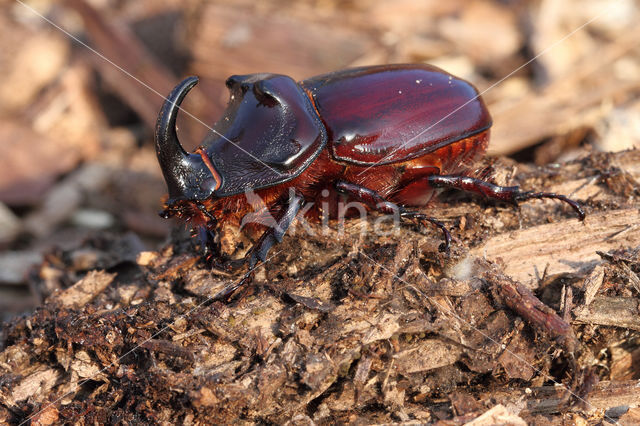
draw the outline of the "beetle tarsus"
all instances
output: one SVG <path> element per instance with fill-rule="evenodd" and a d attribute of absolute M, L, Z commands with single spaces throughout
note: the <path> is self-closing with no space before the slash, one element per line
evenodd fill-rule
<path fill-rule="evenodd" d="M 522 192 L 514 197 L 516 202 L 523 201 L 531 199 L 539 199 L 548 198 L 557 199 L 566 203 L 577 213 L 580 220 L 582 221 L 585 219 L 586 215 L 581 205 L 577 202 L 563 195 L 554 193 L 540 192 L 534 192 L 530 191 L 528 192 Z"/>
<path fill-rule="evenodd" d="M 580 220 L 584 220 L 586 214 L 579 203 L 563 195 L 552 193 L 543 192 L 521 191 L 518 186 L 500 186 L 475 178 L 465 176 L 445 175 L 430 175 L 427 179 L 430 186 L 434 188 L 449 188 L 461 190 L 481 195 L 488 198 L 516 204 L 520 202 L 532 199 L 552 198 L 560 200 L 570 205 L 578 215 Z"/>
<path fill-rule="evenodd" d="M 216 269 L 225 272 L 233 272 L 241 268 L 246 262 L 246 258 L 234 259 L 230 259 L 218 260 L 211 254 L 210 259 L 210 265 L 212 269 Z"/>

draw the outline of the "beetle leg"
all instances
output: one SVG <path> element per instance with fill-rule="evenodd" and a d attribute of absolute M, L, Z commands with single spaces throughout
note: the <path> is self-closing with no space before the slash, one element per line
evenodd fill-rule
<path fill-rule="evenodd" d="M 429 185 L 434 188 L 453 188 L 482 195 L 488 198 L 495 199 L 516 204 L 522 201 L 533 199 L 551 198 L 560 200 L 570 205 L 578 215 L 580 220 L 584 220 L 586 214 L 579 203 L 564 196 L 559 194 L 544 192 L 523 191 L 517 186 L 500 186 L 478 179 L 464 176 L 444 175 L 431 175 L 427 177 Z"/>
<path fill-rule="evenodd" d="M 214 301 L 222 301 L 229 302 L 239 288 L 243 287 L 251 278 L 255 271 L 256 267 L 250 269 L 246 272 L 241 280 L 235 283 L 233 283 L 227 286 L 214 295 L 211 300 Z"/>
<path fill-rule="evenodd" d="M 428 222 L 439 228 L 442 232 L 445 241 L 439 246 L 439 251 L 444 252 L 448 252 L 451 240 L 451 236 L 445 225 L 434 218 L 418 212 L 407 210 L 402 206 L 387 200 L 375 191 L 359 185 L 343 181 L 338 181 L 335 188 L 339 191 L 350 195 L 374 209 L 384 214 L 392 214 L 399 212 L 402 219 L 412 219 L 418 222 L 424 226 Z"/>
<path fill-rule="evenodd" d="M 447 229 L 444 224 L 434 218 L 418 212 L 407 210 L 401 210 L 401 217 L 415 220 L 424 226 L 426 226 L 427 221 L 441 230 L 443 234 L 444 242 L 440 244 L 439 248 L 438 248 L 440 252 L 448 253 L 449 251 L 451 240 L 452 240 L 450 232 Z"/>
<path fill-rule="evenodd" d="M 203 257 L 208 258 L 214 256 L 219 253 L 219 248 L 215 241 L 215 233 L 205 226 L 199 226 L 192 229 L 191 232 L 191 236 L 196 239 L 197 243 L 202 251 Z"/>
<path fill-rule="evenodd" d="M 233 297 L 237 290 L 249 282 L 258 266 L 259 261 L 264 262 L 271 247 L 281 241 L 287 230 L 304 204 L 304 199 L 293 192 L 285 203 L 275 219 L 275 223 L 268 229 L 263 234 L 258 241 L 244 258 L 240 260 L 241 263 L 248 262 L 249 266 L 248 270 L 240 281 L 232 284 L 219 291 L 212 299 L 217 300 L 229 301 Z"/>
<path fill-rule="evenodd" d="M 291 193 L 290 197 L 285 201 L 283 207 L 279 212 L 275 219 L 275 223 L 270 228 L 266 230 L 244 259 L 246 261 L 248 261 L 250 270 L 254 269 L 258 261 L 264 262 L 271 247 L 281 241 L 287 230 L 304 204 L 304 200 L 299 194 Z"/>
<path fill-rule="evenodd" d="M 193 236 L 197 237 L 203 251 L 204 257 L 209 257 L 213 255 L 219 254 L 219 245 L 215 241 L 215 234 L 212 230 L 217 223 L 217 219 L 206 209 L 202 203 L 196 202 L 197 209 L 209 220 L 207 224 L 194 229 L 195 232 Z"/>
<path fill-rule="evenodd" d="M 402 212 L 402 208 L 396 204 L 387 200 L 375 191 L 360 185 L 355 184 L 344 181 L 338 181 L 335 186 L 339 192 L 350 195 L 362 202 L 366 204 L 371 208 L 385 214 L 393 214 L 399 211 Z"/>

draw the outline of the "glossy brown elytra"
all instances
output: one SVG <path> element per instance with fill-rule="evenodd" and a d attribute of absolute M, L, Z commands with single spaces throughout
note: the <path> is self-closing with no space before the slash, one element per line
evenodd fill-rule
<path fill-rule="evenodd" d="M 260 196 L 275 219 L 245 258 L 251 267 L 265 258 L 270 248 L 279 241 L 305 204 L 316 203 L 305 213 L 318 216 L 319 198 L 343 193 L 383 213 L 399 212 L 400 217 L 423 223 L 430 222 L 442 230 L 445 240 L 440 250 L 448 249 L 451 237 L 445 226 L 430 216 L 407 209 L 427 204 L 437 188 L 454 188 L 513 203 L 535 198 L 556 198 L 569 204 L 583 220 L 584 212 L 578 203 L 559 194 L 521 191 L 518 187 L 501 187 L 466 175 L 486 150 L 492 121 L 484 103 L 472 85 L 437 68 L 426 65 L 387 65 L 356 68 L 317 76 L 300 82 L 279 74 L 256 74 L 230 77 L 226 83 L 232 95 L 225 113 L 194 153 L 186 153 L 178 140 L 175 125 L 180 103 L 198 80 L 195 76 L 185 79 L 169 95 L 158 117 L 156 132 L 156 151 L 170 193 L 163 217 L 177 216 L 189 222 L 208 248 L 213 249 L 216 226 L 225 221 L 239 222 L 253 210 L 247 198 L 248 193 Z"/>

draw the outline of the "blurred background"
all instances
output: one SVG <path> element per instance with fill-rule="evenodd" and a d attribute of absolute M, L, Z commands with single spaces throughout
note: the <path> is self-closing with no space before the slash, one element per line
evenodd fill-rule
<path fill-rule="evenodd" d="M 182 107 L 212 126 L 228 101 L 224 81 L 229 75 L 262 72 L 283 73 L 299 79 L 346 67 L 390 63 L 431 63 L 472 82 L 483 92 L 494 119 L 490 154 L 542 165 L 569 160 L 591 150 L 616 151 L 640 147 L 640 11 L 634 0 L 396 0 L 206 1 L 36 0 L 32 1 L 0 0 L 0 233 L 0 321 L 33 309 L 55 288 L 72 283 L 60 283 L 60 263 L 81 275 L 91 268 L 106 268 L 134 257 L 140 250 L 159 248 L 173 225 L 157 216 L 166 189 L 155 156 L 152 139 L 156 115 L 166 94 L 186 75 L 198 75 L 202 79 Z M 208 129 L 183 113 L 179 120 L 181 139 L 187 148 L 195 148 Z"/>

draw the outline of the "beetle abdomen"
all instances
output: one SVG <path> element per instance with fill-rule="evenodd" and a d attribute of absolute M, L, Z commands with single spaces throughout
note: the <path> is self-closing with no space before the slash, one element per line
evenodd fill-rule
<path fill-rule="evenodd" d="M 320 116 L 328 131 L 329 146 L 335 159 L 347 163 L 362 165 L 385 164 L 401 162 L 418 157 L 454 142 L 483 132 L 491 126 L 491 118 L 484 103 L 472 85 L 435 67 L 424 65 L 388 65 L 358 68 L 317 76 L 300 83 L 311 97 Z"/>
<path fill-rule="evenodd" d="M 411 206 L 424 206 L 431 200 L 434 194 L 434 188 L 430 187 L 427 178 L 431 174 L 462 175 L 468 175 L 476 163 L 485 153 L 489 142 L 489 129 L 478 134 L 449 144 L 405 163 L 398 163 L 404 170 L 402 177 L 390 199 L 402 205 Z"/>

